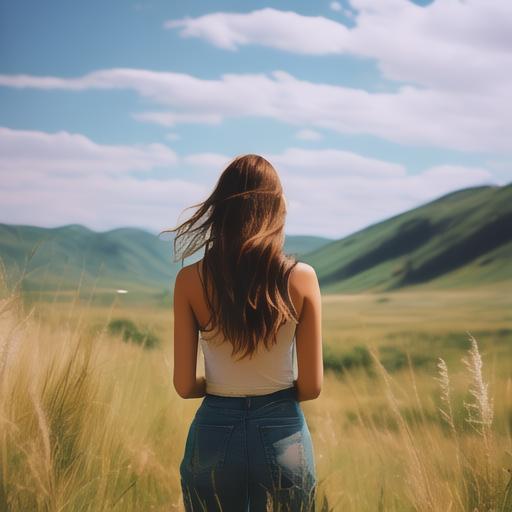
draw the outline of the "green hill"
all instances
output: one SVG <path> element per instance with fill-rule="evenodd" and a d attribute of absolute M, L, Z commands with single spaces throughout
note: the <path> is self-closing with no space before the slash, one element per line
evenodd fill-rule
<path fill-rule="evenodd" d="M 456 191 L 413 209 L 372 225 L 340 240 L 332 241 L 323 237 L 287 235 L 284 250 L 315 266 L 323 293 L 371 291 L 383 291 L 410 286 L 448 287 L 464 287 L 512 279 L 512 184 L 503 187 L 483 186 Z M 80 225 L 69 225 L 50 229 L 31 226 L 0 224 L 0 254 L 10 280 L 16 280 L 26 266 L 23 288 L 26 292 L 44 294 L 73 294 L 81 282 L 81 291 L 95 290 L 95 294 L 113 298 L 118 289 L 128 289 L 131 301 L 141 294 L 151 295 L 159 300 L 169 300 L 173 281 L 181 265 L 172 261 L 172 237 L 168 234 L 159 238 L 156 234 L 137 228 L 121 228 L 98 233 Z M 202 257 L 201 251 L 184 262 L 190 263 Z"/>
<path fill-rule="evenodd" d="M 151 294 L 157 297 L 167 297 L 172 287 L 172 283 L 181 265 L 172 261 L 172 235 L 167 234 L 160 237 L 143 229 L 121 228 L 105 232 L 96 232 L 80 225 L 68 225 L 56 228 L 44 228 L 31 226 L 0 224 L 0 255 L 6 267 L 9 280 L 13 283 L 26 267 L 23 289 L 27 292 L 74 292 L 80 282 L 82 290 L 87 291 L 95 287 L 96 292 L 114 295 L 117 289 L 127 289 L 131 295 Z M 318 236 L 286 236 L 285 251 L 299 256 L 332 240 Z M 201 250 L 196 256 L 186 259 L 184 265 L 202 258 Z"/>
<path fill-rule="evenodd" d="M 147 292 L 162 289 L 169 285 L 179 266 L 171 263 L 170 244 L 158 239 L 155 235 L 140 229 L 123 228 L 105 232 L 95 232 L 81 225 L 69 225 L 51 229 L 29 226 L 0 224 L 0 253 L 11 277 L 16 279 L 26 264 L 26 273 L 23 283 L 24 290 L 29 291 L 56 290 L 75 290 L 82 277 L 82 287 L 88 288 L 96 284 L 97 288 L 115 290 L 120 288 Z"/>
<path fill-rule="evenodd" d="M 505 186 L 480 186 L 452 192 L 433 201 L 368 227 L 307 254 L 301 258 L 316 269 L 323 292 L 385 291 L 408 286 L 451 287 L 463 287 L 512 279 L 512 184 Z"/>
<path fill-rule="evenodd" d="M 325 237 L 302 235 L 287 235 L 285 238 L 285 244 L 284 249 L 287 254 L 293 254 L 298 257 L 306 253 L 316 250 L 334 240 Z"/>

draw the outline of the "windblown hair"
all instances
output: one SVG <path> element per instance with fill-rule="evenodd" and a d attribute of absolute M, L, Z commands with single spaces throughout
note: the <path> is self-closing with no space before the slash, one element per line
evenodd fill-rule
<path fill-rule="evenodd" d="M 206 200 L 188 208 L 199 208 L 190 218 L 176 227 L 161 232 L 176 232 L 174 240 L 174 261 L 183 260 L 205 246 L 201 279 L 204 293 L 211 315 L 208 332 L 220 328 L 224 338 L 232 344 L 232 356 L 244 352 L 239 359 L 252 356 L 261 341 L 267 349 L 277 342 L 277 331 L 286 320 L 299 321 L 289 293 L 288 281 L 291 270 L 298 262 L 295 258 L 284 253 L 284 228 L 286 212 L 286 204 L 281 183 L 276 170 L 267 160 L 258 155 L 249 154 L 237 157 L 222 172 L 212 193 Z"/>

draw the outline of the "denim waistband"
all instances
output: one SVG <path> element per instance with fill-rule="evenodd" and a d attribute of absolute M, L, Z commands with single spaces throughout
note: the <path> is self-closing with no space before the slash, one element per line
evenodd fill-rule
<path fill-rule="evenodd" d="M 248 409 L 255 409 L 272 402 L 281 399 L 291 399 L 296 400 L 297 398 L 296 388 L 294 387 L 287 388 L 271 393 L 263 395 L 241 396 L 223 396 L 206 393 L 204 400 L 208 405 L 229 409 L 237 409 L 241 410 Z"/>

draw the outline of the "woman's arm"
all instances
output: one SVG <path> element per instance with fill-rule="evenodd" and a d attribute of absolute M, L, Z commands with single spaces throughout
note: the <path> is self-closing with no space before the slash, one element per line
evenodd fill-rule
<path fill-rule="evenodd" d="M 183 398 L 198 398 L 204 396 L 206 392 L 206 382 L 204 376 L 196 377 L 198 338 L 198 326 L 186 292 L 190 288 L 187 284 L 187 268 L 183 267 L 178 273 L 175 281 L 173 301 L 174 329 L 174 357 L 173 384 L 178 394 Z"/>
<path fill-rule="evenodd" d="M 313 267 L 304 263 L 300 263 L 300 269 L 294 282 L 303 297 L 303 303 L 295 335 L 296 341 L 298 372 L 298 377 L 294 384 L 297 390 L 297 401 L 304 401 L 317 398 L 320 394 L 323 382 L 323 364 L 321 318 L 321 295 L 317 276 Z"/>

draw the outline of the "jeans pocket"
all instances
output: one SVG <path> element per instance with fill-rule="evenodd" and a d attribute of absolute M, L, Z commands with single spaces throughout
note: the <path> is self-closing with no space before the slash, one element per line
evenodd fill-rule
<path fill-rule="evenodd" d="M 227 452 L 229 440 L 234 429 L 234 425 L 219 425 L 196 423 L 194 430 L 195 431 L 191 453 L 190 466 L 191 471 L 196 475 L 217 470 L 223 467 Z"/>
<path fill-rule="evenodd" d="M 285 424 L 263 425 L 258 426 L 267 464 L 270 472 L 273 485 L 275 489 L 282 489 L 294 487 L 302 487 L 308 470 L 308 466 L 304 444 L 303 422 L 299 420 Z"/>

